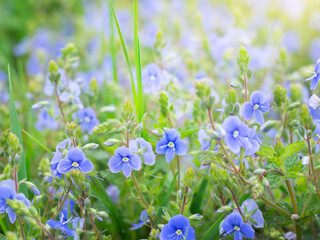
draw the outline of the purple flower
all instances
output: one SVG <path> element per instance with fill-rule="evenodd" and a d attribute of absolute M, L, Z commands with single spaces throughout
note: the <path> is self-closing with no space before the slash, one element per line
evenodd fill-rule
<path fill-rule="evenodd" d="M 234 239 L 237 240 L 242 240 L 243 236 L 250 239 L 254 239 L 255 233 L 250 224 L 246 223 L 244 223 L 242 218 L 240 214 L 238 212 L 234 212 L 229 215 L 226 218 L 221 225 L 222 230 L 224 231 L 226 235 L 231 235 L 235 232 Z"/>
<path fill-rule="evenodd" d="M 38 115 L 38 119 L 36 123 L 36 126 L 37 130 L 42 131 L 45 129 L 48 129 L 53 130 L 57 129 L 58 125 L 58 121 L 53 117 L 49 115 L 49 113 L 47 109 L 44 109 L 40 111 Z"/>
<path fill-rule="evenodd" d="M 211 141 L 212 143 L 211 139 L 206 132 L 206 131 L 201 128 L 199 131 L 198 140 L 200 142 L 201 146 L 201 151 L 203 151 L 208 150 L 211 146 Z"/>
<path fill-rule="evenodd" d="M 87 173 L 92 171 L 94 167 L 90 160 L 86 158 L 85 154 L 79 149 L 78 148 L 74 148 L 70 150 L 66 154 L 65 158 L 60 161 L 57 167 L 58 172 L 64 174 L 72 170 L 73 169 L 77 169 L 84 173 Z"/>
<path fill-rule="evenodd" d="M 187 240 L 195 240 L 195 233 L 194 229 L 190 225 L 189 219 L 182 215 L 178 215 L 173 217 L 169 220 L 168 224 L 164 225 L 161 231 L 160 235 L 160 239 L 163 240 L 178 240 L 182 239 Z"/>
<path fill-rule="evenodd" d="M 230 149 L 230 150 L 236 154 L 240 154 L 240 147 L 242 147 L 246 149 L 250 149 L 252 146 L 248 138 L 248 127 L 236 116 L 230 116 L 224 120 L 223 124 L 223 128 L 224 128 L 226 132 L 225 139 L 227 145 Z"/>
<path fill-rule="evenodd" d="M 123 146 L 118 148 L 114 151 L 114 156 L 109 159 L 108 165 L 112 173 L 117 173 L 123 170 L 123 174 L 124 174 L 127 179 L 131 174 L 132 169 L 135 170 L 140 170 L 141 168 L 141 160 L 139 156 L 135 154 L 134 154 L 127 148 Z"/>
<path fill-rule="evenodd" d="M 59 221 L 52 220 L 48 220 L 46 223 L 52 228 L 59 229 L 61 230 L 62 234 L 65 234 L 69 236 L 73 236 L 73 231 L 68 227 L 68 223 L 72 221 L 72 216 L 69 220 L 67 217 L 68 217 L 68 210 L 65 208 L 64 208 L 59 215 Z"/>
<path fill-rule="evenodd" d="M 129 148 L 133 153 L 140 154 L 140 152 L 143 157 L 145 165 L 149 165 L 151 166 L 155 164 L 155 160 L 156 158 L 154 153 L 152 150 L 152 145 L 148 142 L 146 141 L 142 138 L 138 138 L 135 140 L 130 140 L 129 144 Z"/>
<path fill-rule="evenodd" d="M 156 153 L 159 154 L 165 154 L 165 155 L 167 162 L 169 162 L 174 158 L 175 154 L 180 155 L 184 155 L 186 154 L 188 149 L 187 148 L 186 144 L 181 140 L 180 139 L 181 135 L 174 129 L 170 129 L 165 131 L 163 139 L 157 142 L 156 147 Z"/>
<path fill-rule="evenodd" d="M 76 113 L 76 117 L 78 120 L 80 125 L 83 132 L 87 131 L 87 132 L 91 133 L 94 127 L 99 124 L 99 120 L 96 117 L 96 115 L 93 109 L 89 108 L 83 108 L 85 109 L 81 109 Z"/>
<path fill-rule="evenodd" d="M 320 59 L 318 59 L 315 65 L 315 70 L 314 72 L 310 71 L 307 71 L 313 74 L 310 78 L 306 79 L 304 82 L 311 80 L 310 86 L 310 90 L 312 90 L 316 88 L 318 84 L 320 77 Z"/>
<path fill-rule="evenodd" d="M 256 91 L 252 93 L 250 97 L 250 101 L 245 103 L 243 106 L 242 113 L 242 115 L 245 120 L 249 120 L 254 116 L 257 122 L 261 125 L 264 123 L 264 119 L 262 113 L 264 113 L 268 111 L 270 107 L 268 103 L 266 102 L 266 98 L 264 94 L 260 91 Z"/>
<path fill-rule="evenodd" d="M 15 183 L 14 181 L 9 179 L 10 180 L 5 180 L 0 183 L 0 213 L 2 213 L 7 212 L 9 219 L 11 223 L 14 223 L 16 219 L 16 214 L 12 208 L 7 205 L 7 199 L 13 200 L 15 199 L 23 203 L 28 207 L 30 207 L 31 203 L 30 202 L 25 196 L 23 193 L 20 193 L 16 194 L 15 189 Z"/>
<path fill-rule="evenodd" d="M 242 212 L 249 221 L 248 223 L 256 228 L 263 228 L 264 226 L 264 220 L 263 215 L 255 201 L 252 199 L 246 199 L 242 204 L 240 208 Z M 237 210 L 234 210 L 234 212 L 237 212 Z"/>
<path fill-rule="evenodd" d="M 251 148 L 247 148 L 245 152 L 245 156 L 252 155 L 258 151 L 261 144 L 262 143 L 260 139 L 257 135 L 256 132 L 257 126 L 256 126 L 252 128 L 248 128 L 248 132 L 247 136 L 251 144 Z"/>
<path fill-rule="evenodd" d="M 146 210 L 143 210 L 140 215 L 140 222 L 136 224 L 132 224 L 133 226 L 133 227 L 129 229 L 131 230 L 135 230 L 143 227 L 143 226 L 147 221 L 148 223 L 148 218 L 149 216 Z"/>
<path fill-rule="evenodd" d="M 159 68 L 157 64 L 153 63 L 152 63 L 145 66 L 142 72 L 142 78 L 143 88 L 146 93 L 153 93 L 159 90 L 164 79 L 163 76 L 161 69 Z"/>

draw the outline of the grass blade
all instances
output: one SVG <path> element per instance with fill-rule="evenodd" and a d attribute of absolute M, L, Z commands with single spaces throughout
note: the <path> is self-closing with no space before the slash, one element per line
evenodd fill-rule
<path fill-rule="evenodd" d="M 93 192 L 93 196 L 98 199 L 105 205 L 106 209 L 107 212 L 112 221 L 112 222 L 115 226 L 115 228 L 116 234 L 120 234 L 122 238 L 120 239 L 129 239 L 129 237 L 128 232 L 124 230 L 129 228 L 127 227 L 123 220 L 123 216 L 121 216 L 121 212 L 119 210 L 114 204 L 107 193 L 106 192 L 103 185 L 97 180 L 93 178 L 91 183 L 90 184 L 91 188 Z"/>
<path fill-rule="evenodd" d="M 192 202 L 190 208 L 190 212 L 193 214 L 200 213 L 200 208 L 203 198 L 204 194 L 205 196 L 205 192 L 208 182 L 208 180 L 207 179 L 203 179 L 200 186 L 198 191 L 195 194 L 192 200 Z"/>
<path fill-rule="evenodd" d="M 17 111 L 15 104 L 13 91 L 11 78 L 10 67 L 8 64 L 8 75 L 9 89 L 10 101 L 9 105 L 10 117 L 10 126 L 11 132 L 15 134 L 17 136 L 22 147 L 22 152 L 19 160 L 20 166 L 18 173 L 18 180 L 24 179 L 28 179 L 27 175 L 26 162 L 24 153 L 23 148 L 23 144 L 20 126 L 18 118 Z M 26 185 L 24 184 L 23 184 L 19 186 L 19 190 L 28 198 L 28 190 Z"/>
<path fill-rule="evenodd" d="M 223 214 L 223 215 L 219 217 L 219 218 L 210 228 L 205 234 L 203 238 L 201 239 L 204 240 L 215 240 L 219 239 L 220 235 L 219 230 L 220 224 L 224 219 L 226 215 L 226 213 Z"/>
<path fill-rule="evenodd" d="M 25 134 L 38 144 L 45 150 L 50 154 L 52 155 L 53 151 L 52 151 L 44 145 L 34 137 L 30 134 L 24 130 L 22 130 Z"/>
<path fill-rule="evenodd" d="M 113 15 L 111 9 L 112 8 L 109 8 L 110 16 L 110 51 L 112 59 L 112 64 L 113 78 L 115 83 L 119 82 L 118 81 L 117 71 L 116 54 L 115 38 L 114 33 L 114 24 Z M 113 0 L 109 0 L 111 1 Z"/>
<path fill-rule="evenodd" d="M 121 31 L 116 15 L 111 1 L 109 1 L 109 6 L 114 19 L 115 23 L 117 29 L 121 44 L 123 52 L 125 56 L 126 61 L 128 66 L 131 80 L 132 89 L 134 102 L 136 109 L 136 113 L 138 117 L 139 120 L 140 118 L 140 113 L 137 95 L 134 79 L 130 62 L 126 46 L 122 35 Z"/>

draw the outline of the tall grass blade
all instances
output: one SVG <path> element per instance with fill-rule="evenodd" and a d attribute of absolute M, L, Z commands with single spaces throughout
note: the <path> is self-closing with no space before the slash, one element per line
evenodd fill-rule
<path fill-rule="evenodd" d="M 219 217 L 219 218 L 210 228 L 205 234 L 203 238 L 200 240 L 215 240 L 219 239 L 220 235 L 219 229 L 220 225 L 220 224 L 224 219 L 226 215 L 226 213 L 225 213 Z"/>
<path fill-rule="evenodd" d="M 112 64 L 113 78 L 115 83 L 119 82 L 118 81 L 117 70 L 116 53 L 115 37 L 114 34 L 114 23 L 113 16 L 111 8 L 109 8 L 110 16 L 110 51 L 112 59 Z M 112 0 L 109 1 L 113 2 Z"/>
<path fill-rule="evenodd" d="M 22 130 L 25 134 L 38 144 L 45 150 L 50 154 L 52 155 L 53 151 L 52 151 L 44 145 L 34 137 L 30 134 L 24 130 Z"/>
<path fill-rule="evenodd" d="M 27 174 L 25 157 L 23 149 L 23 144 L 20 126 L 18 118 L 17 111 L 15 104 L 13 91 L 11 78 L 10 67 L 8 63 L 8 74 L 9 90 L 10 100 L 9 104 L 10 118 L 10 126 L 11 132 L 15 134 L 17 136 L 22 147 L 22 152 L 19 161 L 20 167 L 18 173 L 18 180 L 24 179 L 28 179 Z M 26 185 L 24 184 L 23 184 L 19 186 L 19 190 L 21 190 L 22 194 L 23 192 L 27 198 L 28 196 L 28 190 Z"/>

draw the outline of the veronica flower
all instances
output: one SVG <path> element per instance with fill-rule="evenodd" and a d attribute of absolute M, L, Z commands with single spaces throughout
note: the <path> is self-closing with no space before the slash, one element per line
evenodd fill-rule
<path fill-rule="evenodd" d="M 198 141 L 200 142 L 201 146 L 201 151 L 203 151 L 208 150 L 211 146 L 211 141 L 212 143 L 211 139 L 206 132 L 206 131 L 201 128 L 199 131 L 198 136 Z"/>
<path fill-rule="evenodd" d="M 153 63 L 152 63 L 145 66 L 142 72 L 142 80 L 143 88 L 146 93 L 153 93 L 159 90 L 164 79 L 162 72 L 162 71 L 158 66 L 157 64 Z"/>
<path fill-rule="evenodd" d="M 160 235 L 160 239 L 163 240 L 195 240 L 195 233 L 194 229 L 190 225 L 189 219 L 182 215 L 178 215 L 173 217 L 169 220 L 168 224 L 164 225 L 161 231 Z"/>
<path fill-rule="evenodd" d="M 40 111 L 38 115 L 38 119 L 36 122 L 36 126 L 37 130 L 42 131 L 45 129 L 56 130 L 58 126 L 58 122 L 54 117 L 50 116 L 50 115 L 47 109 L 44 109 Z"/>
<path fill-rule="evenodd" d="M 155 164 L 155 160 L 156 158 L 154 153 L 152 149 L 152 145 L 148 142 L 146 141 L 142 138 L 138 138 L 135 140 L 130 140 L 129 144 L 129 148 L 133 153 L 142 154 L 144 161 L 145 164 L 151 166 Z"/>
<path fill-rule="evenodd" d="M 320 77 L 320 59 L 318 59 L 315 65 L 315 70 L 314 72 L 310 71 L 307 71 L 313 74 L 310 78 L 306 79 L 304 82 L 311 80 L 310 86 L 310 90 L 312 90 L 316 88 L 318 84 Z"/>
<path fill-rule="evenodd" d="M 59 221 L 51 220 L 49 220 L 46 222 L 51 228 L 60 229 L 63 235 L 64 234 L 69 236 L 73 236 L 73 231 L 68 227 L 68 223 L 72 221 L 72 216 L 69 220 L 68 217 L 68 212 L 67 208 L 64 208 L 59 215 Z"/>
<path fill-rule="evenodd" d="M 230 150 L 236 154 L 240 154 L 240 147 L 242 147 L 246 149 L 250 149 L 252 146 L 248 138 L 248 127 L 236 116 L 230 116 L 224 120 L 223 124 L 223 128 L 224 128 L 226 133 L 225 138 L 226 143 Z"/>
<path fill-rule="evenodd" d="M 132 224 L 133 226 L 133 227 L 129 229 L 131 230 L 135 230 L 143 227 L 144 224 L 148 222 L 148 218 L 149 216 L 146 210 L 143 210 L 140 215 L 140 222 L 136 224 Z"/>
<path fill-rule="evenodd" d="M 83 105 L 80 99 L 81 91 L 80 86 L 75 82 L 70 82 L 68 87 L 68 91 L 66 90 L 62 92 L 59 96 L 60 100 L 63 102 L 70 102 L 76 105 L 80 108 L 83 108 Z"/>
<path fill-rule="evenodd" d="M 70 150 L 66 154 L 65 158 L 60 161 L 57 167 L 57 169 L 60 173 L 64 174 L 74 169 L 80 170 L 81 172 L 86 173 L 90 172 L 92 171 L 94 167 L 90 160 L 86 158 L 85 154 L 79 149 L 78 148 L 74 148 Z"/>
<path fill-rule="evenodd" d="M 5 180 L 0 183 L 0 213 L 2 213 L 7 212 L 10 222 L 13 223 L 15 222 L 17 216 L 13 209 L 7 205 L 7 200 L 13 200 L 15 199 L 23 203 L 29 208 L 31 204 L 29 200 L 27 199 L 23 193 L 19 193 L 17 194 L 15 190 L 15 183 L 14 181 L 9 179 L 10 180 Z"/>
<path fill-rule="evenodd" d="M 240 214 L 238 212 L 234 212 L 229 215 L 226 218 L 221 225 L 222 230 L 224 231 L 226 235 L 230 235 L 234 234 L 234 239 L 237 240 L 242 240 L 243 236 L 250 239 L 254 239 L 255 233 L 250 224 L 246 223 L 244 223 L 242 218 Z"/>
<path fill-rule="evenodd" d="M 167 162 L 169 162 L 174 158 L 175 154 L 180 155 L 184 155 L 186 154 L 188 149 L 187 148 L 186 144 L 181 140 L 180 139 L 181 135 L 174 129 L 169 129 L 171 130 L 166 130 L 162 139 L 156 143 L 156 153 L 161 154 L 165 154 L 165 155 Z"/>
<path fill-rule="evenodd" d="M 264 226 L 264 220 L 263 215 L 255 201 L 252 199 L 246 199 L 242 204 L 240 208 L 241 211 L 249 221 L 248 223 L 256 228 L 263 228 Z M 234 212 L 239 212 L 236 210 L 234 210 Z"/>
<path fill-rule="evenodd" d="M 314 94 L 310 97 L 309 102 L 309 106 L 313 108 L 313 110 L 315 110 L 319 107 L 320 103 L 320 98 L 315 94 Z"/>
<path fill-rule="evenodd" d="M 57 176 L 61 179 L 62 174 L 59 171 L 58 173 L 57 167 L 59 163 L 63 157 L 67 152 L 69 150 L 73 148 L 72 143 L 70 139 L 65 139 L 56 146 L 56 150 L 54 153 L 54 155 L 50 163 L 53 176 Z"/>
<path fill-rule="evenodd" d="M 73 234 L 74 240 L 76 240 L 80 239 L 79 236 L 78 232 L 76 231 L 77 229 L 82 230 L 83 230 L 83 227 L 84 219 L 79 217 L 75 217 L 72 221 L 73 230 Z"/>
<path fill-rule="evenodd" d="M 99 124 L 99 120 L 96 117 L 96 115 L 93 109 L 89 108 L 83 108 L 85 109 L 80 109 L 76 114 L 76 118 L 78 119 L 80 126 L 83 132 L 87 131 L 87 132 L 91 133 L 94 127 Z"/>
<path fill-rule="evenodd" d="M 114 151 L 114 156 L 109 159 L 108 165 L 112 173 L 117 173 L 121 171 L 122 170 L 126 178 L 128 178 L 131 174 L 132 169 L 135 170 L 140 170 L 141 168 L 141 160 L 139 156 L 135 154 L 131 153 L 133 152 L 127 148 L 123 146 L 118 148 Z"/>
<path fill-rule="evenodd" d="M 251 155 L 252 155 L 258 151 L 261 144 L 262 143 L 260 139 L 257 135 L 256 132 L 257 126 L 252 127 L 254 128 L 248 128 L 247 136 L 249 141 L 251 145 L 251 147 L 246 149 L 245 154 L 246 156 Z"/>
<path fill-rule="evenodd" d="M 252 93 L 250 97 L 250 101 L 245 103 L 243 106 L 242 113 L 242 115 L 245 120 L 249 120 L 254 116 L 256 121 L 261 125 L 263 124 L 264 120 L 262 113 L 264 113 L 268 111 L 270 107 L 268 103 L 266 102 L 266 98 L 264 94 L 260 91 L 256 91 Z"/>

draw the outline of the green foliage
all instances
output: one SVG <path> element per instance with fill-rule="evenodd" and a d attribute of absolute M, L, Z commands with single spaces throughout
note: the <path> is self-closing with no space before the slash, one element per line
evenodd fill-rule
<path fill-rule="evenodd" d="M 225 213 L 219 217 L 217 221 L 215 221 L 213 225 L 210 228 L 205 234 L 202 240 L 215 240 L 219 239 L 220 235 L 220 233 L 219 231 L 221 222 L 225 219 L 226 213 Z"/>
<path fill-rule="evenodd" d="M 285 106 L 287 103 L 287 93 L 286 89 L 279 85 L 276 85 L 274 91 L 274 100 L 275 104 L 279 107 Z"/>

